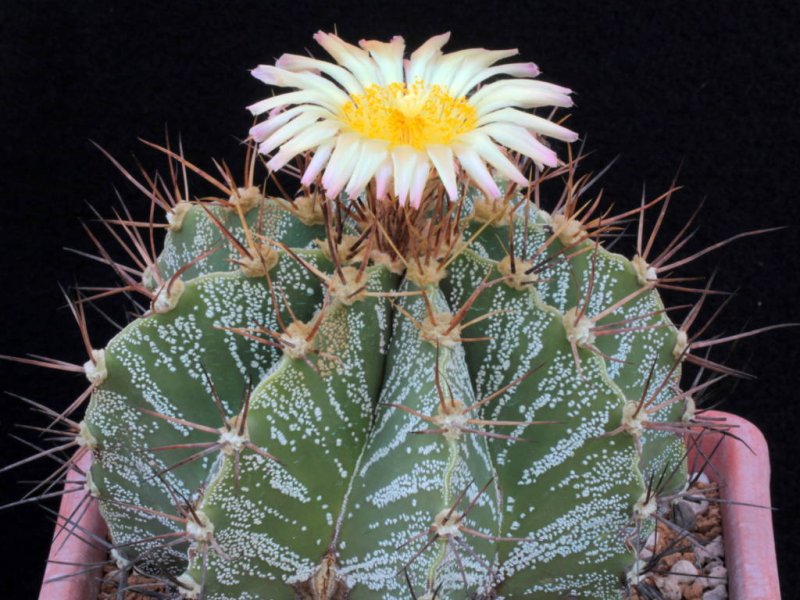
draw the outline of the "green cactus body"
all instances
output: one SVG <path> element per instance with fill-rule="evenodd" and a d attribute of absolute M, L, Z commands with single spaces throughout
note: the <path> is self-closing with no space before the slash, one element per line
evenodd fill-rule
<path fill-rule="evenodd" d="M 163 285 L 152 310 L 121 331 L 103 351 L 105 375 L 95 388 L 85 419 L 94 459 L 90 481 L 120 554 L 147 572 L 172 574 L 185 597 L 222 599 L 443 598 L 619 598 L 634 559 L 631 539 L 646 532 L 652 504 L 646 493 L 650 476 L 681 469 L 683 447 L 677 435 L 645 428 L 645 421 L 680 421 L 684 403 L 672 402 L 680 374 L 673 355 L 677 334 L 655 290 L 640 280 L 633 263 L 587 240 L 565 245 L 552 219 L 542 211 L 481 221 L 479 202 L 459 220 L 452 212 L 431 221 L 450 224 L 427 236 L 446 249 L 437 260 L 422 252 L 417 274 L 402 276 L 397 257 L 373 244 L 365 223 L 350 217 L 351 239 L 339 228 L 304 222 L 285 202 L 259 198 L 252 207 L 186 205 L 168 235 L 157 268 Z M 527 276 L 508 272 L 508 241 L 520 256 L 565 257 Z M 570 311 L 580 305 L 596 327 L 622 322 L 618 334 L 593 336 Z M 254 252 L 268 246 L 261 269 L 248 269 L 234 241 Z M 632 416 L 631 406 L 646 395 L 659 410 Z M 424 278 L 426 263 L 439 274 Z"/>

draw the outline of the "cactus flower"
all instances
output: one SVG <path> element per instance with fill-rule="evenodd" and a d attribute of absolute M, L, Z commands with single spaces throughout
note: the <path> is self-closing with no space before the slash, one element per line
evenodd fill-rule
<path fill-rule="evenodd" d="M 541 141 L 541 135 L 572 142 L 577 134 L 545 118 L 526 112 L 537 107 L 571 107 L 570 89 L 533 79 L 540 73 L 535 63 L 496 63 L 516 55 L 518 50 L 489 50 L 476 48 L 447 53 L 441 51 L 450 33 L 432 37 L 405 59 L 405 41 L 397 35 L 388 42 L 362 40 L 357 48 L 333 34 L 319 32 L 313 37 L 333 58 L 335 63 L 286 53 L 273 65 L 260 65 L 252 74 L 268 85 L 292 89 L 251 105 L 254 115 L 268 114 L 268 118 L 250 129 L 263 154 L 274 153 L 267 166 L 276 171 L 304 152 L 314 153 L 301 182 L 309 186 L 322 173 L 321 182 L 329 199 L 344 192 L 351 198 L 357 197 L 374 178 L 379 200 L 392 195 L 401 203 L 419 207 L 428 179 L 438 175 L 451 200 L 456 200 L 459 171 L 463 172 L 491 199 L 502 195 L 490 171 L 490 167 L 518 185 L 527 185 L 527 179 L 506 152 L 511 150 L 541 166 L 557 166 L 557 154 Z"/>

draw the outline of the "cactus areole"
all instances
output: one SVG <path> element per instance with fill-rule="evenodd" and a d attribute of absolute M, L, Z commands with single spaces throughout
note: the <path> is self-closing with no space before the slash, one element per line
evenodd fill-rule
<path fill-rule="evenodd" d="M 236 181 L 228 169 L 202 176 L 220 190 L 219 198 L 195 198 L 185 190 L 181 173 L 199 170 L 179 153 L 165 147 L 173 177 L 140 186 L 163 216 L 164 248 L 154 255 L 142 224 L 118 218 L 107 226 L 124 229 L 134 248 L 135 266 L 115 267 L 130 289 L 147 297 L 146 309 L 85 364 L 92 392 L 83 422 L 71 425 L 78 447 L 95 458 L 85 487 L 100 504 L 118 560 L 172 581 L 184 598 L 227 599 L 619 599 L 637 578 L 636 549 L 653 528 L 656 495 L 673 493 L 685 484 L 683 432 L 701 426 L 691 394 L 680 390 L 681 364 L 693 356 L 694 337 L 669 319 L 658 292 L 664 257 L 653 258 L 652 238 L 630 260 L 603 247 L 625 220 L 640 218 L 668 202 L 668 194 L 615 217 L 588 196 L 591 180 L 577 171 L 579 153 L 564 143 L 557 154 L 550 141 L 574 142 L 577 135 L 555 121 L 554 108 L 571 106 L 570 89 L 537 80 L 537 65 L 506 61 L 516 50 L 442 52 L 449 35 L 435 36 L 407 56 L 403 38 L 349 44 L 333 34 L 314 36 L 333 61 L 289 54 L 253 73 L 272 89 L 250 109 L 261 118 L 250 133 L 245 181 Z M 271 196 L 252 173 L 262 154 L 269 170 L 295 185 Z"/>

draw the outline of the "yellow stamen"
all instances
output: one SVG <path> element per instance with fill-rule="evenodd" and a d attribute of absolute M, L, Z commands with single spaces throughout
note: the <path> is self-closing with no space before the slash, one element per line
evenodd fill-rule
<path fill-rule="evenodd" d="M 474 129 L 477 123 L 477 114 L 475 108 L 467 102 L 466 97 L 454 98 L 440 84 L 429 86 L 417 79 L 411 86 L 397 82 L 384 87 L 374 83 L 367 87 L 363 94 L 351 94 L 351 100 L 342 107 L 346 123 L 355 132 L 369 138 L 389 141 L 393 145 L 409 145 L 419 150 L 430 144 L 449 144 L 458 136 Z"/>

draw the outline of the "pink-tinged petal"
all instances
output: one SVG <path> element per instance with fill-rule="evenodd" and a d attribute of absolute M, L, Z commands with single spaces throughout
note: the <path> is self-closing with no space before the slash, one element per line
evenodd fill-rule
<path fill-rule="evenodd" d="M 494 83 L 504 83 L 510 85 L 520 85 L 528 86 L 534 89 L 551 92 L 551 93 L 569 95 L 574 92 L 570 88 L 544 81 L 537 80 L 533 81 L 527 80 L 509 79 L 497 82 Z"/>
<path fill-rule="evenodd" d="M 469 98 L 469 102 L 474 106 L 481 116 L 492 111 L 509 106 L 514 106 L 522 108 L 532 108 L 544 106 L 570 107 L 573 103 L 569 95 L 570 91 L 535 80 L 506 79 L 485 85 Z"/>
<path fill-rule="evenodd" d="M 492 64 L 498 61 L 518 54 L 518 50 L 514 49 L 510 50 L 493 51 L 481 50 L 474 55 L 471 55 L 465 60 L 462 68 L 458 70 L 449 87 L 451 94 L 455 96 L 461 96 L 467 91 L 466 87 L 469 81 L 477 77 L 488 70 Z"/>
<path fill-rule="evenodd" d="M 307 187 L 311 185 L 315 180 L 327 163 L 333 150 L 334 142 L 329 143 L 331 144 L 321 145 L 315 152 L 301 179 L 301 184 Z"/>
<path fill-rule="evenodd" d="M 453 81 L 466 69 L 471 73 L 476 70 L 471 61 L 478 60 L 486 50 L 473 47 L 472 49 L 466 49 L 444 54 L 436 58 L 432 62 L 425 80 L 427 83 L 440 85 L 449 90 Z"/>
<path fill-rule="evenodd" d="M 316 74 L 328 71 L 330 67 L 338 68 L 347 71 L 333 63 L 310 57 L 311 56 L 298 55 L 290 53 L 283 53 L 275 62 L 275 66 L 282 69 L 293 72 L 310 72 Z"/>
<path fill-rule="evenodd" d="M 282 126 L 307 108 L 307 105 L 302 105 L 285 111 L 271 114 L 267 119 L 251 127 L 249 131 L 249 136 L 257 142 L 262 142 L 278 128 Z"/>
<path fill-rule="evenodd" d="M 339 130 L 340 126 L 333 122 L 320 122 L 306 129 L 290 141 L 282 145 L 279 151 L 267 164 L 268 168 L 275 171 L 280 169 L 296 156 L 308 150 L 329 142 Z"/>
<path fill-rule="evenodd" d="M 478 48 L 473 48 L 459 51 L 445 55 L 437 61 L 437 66 L 431 71 L 431 83 L 438 83 L 446 87 L 450 90 L 463 87 L 464 83 L 495 62 L 519 54 L 517 49 L 491 51 Z"/>
<path fill-rule="evenodd" d="M 272 96 L 251 105 L 246 108 L 254 115 L 259 115 L 270 111 L 276 108 L 292 105 L 311 103 L 309 104 L 324 104 L 320 101 L 320 95 L 314 92 L 305 90 L 301 90 Z M 337 106 L 333 107 L 327 107 L 338 111 L 340 107 Z"/>
<path fill-rule="evenodd" d="M 359 94 L 363 93 L 363 88 L 352 74 L 340 66 L 333 63 L 305 56 L 290 54 L 284 54 L 276 62 L 276 66 L 294 72 L 305 71 L 325 73 L 344 88 L 350 94 Z"/>
<path fill-rule="evenodd" d="M 403 38 L 395 35 L 389 43 L 382 42 L 374 40 L 362 40 L 358 43 L 362 48 L 368 51 L 375 62 L 380 72 L 382 85 L 388 85 L 395 82 L 403 82 L 403 57 L 405 50 L 405 43 Z"/>
<path fill-rule="evenodd" d="M 393 149 L 391 153 L 394 170 L 394 193 L 401 205 L 405 204 L 407 199 L 414 175 L 414 168 L 416 163 L 417 153 L 411 146 L 398 146 Z"/>
<path fill-rule="evenodd" d="M 453 153 L 450 147 L 442 145 L 431 145 L 427 147 L 427 153 L 439 176 L 451 201 L 456 201 L 458 197 L 457 183 L 454 158 Z"/>
<path fill-rule="evenodd" d="M 364 189 L 384 161 L 388 156 L 388 142 L 381 140 L 367 140 L 363 145 L 353 173 L 344 191 L 350 199 L 356 198 Z"/>
<path fill-rule="evenodd" d="M 422 198 L 430 172 L 430 165 L 425 154 L 418 153 L 410 187 L 409 196 L 410 203 L 413 208 L 419 208 L 421 204 Z"/>
<path fill-rule="evenodd" d="M 269 85 L 284 87 L 290 87 L 317 92 L 333 106 L 340 106 L 349 101 L 349 96 L 340 88 L 324 77 L 310 72 L 294 72 L 268 65 L 262 65 L 253 71 L 253 75 Z"/>
<path fill-rule="evenodd" d="M 476 74 L 470 80 L 464 80 L 454 84 L 450 91 L 453 96 L 459 97 L 467 94 L 477 86 L 492 77 L 500 75 L 505 75 L 517 78 L 535 78 L 540 74 L 539 67 L 534 63 L 531 62 L 527 63 L 511 63 L 487 68 Z"/>
<path fill-rule="evenodd" d="M 356 134 L 342 134 L 337 141 L 336 145 L 322 178 L 322 183 L 325 190 L 326 197 L 333 198 L 339 195 L 354 171 L 359 154 L 362 138 Z"/>
<path fill-rule="evenodd" d="M 567 108 L 572 106 L 572 101 L 568 96 L 556 95 L 549 93 L 535 92 L 519 89 L 507 89 L 502 93 L 498 93 L 484 99 L 480 105 L 474 105 L 477 111 L 479 117 L 490 112 L 504 108 L 511 107 L 523 108 L 526 109 L 544 107 L 563 107 Z"/>
<path fill-rule="evenodd" d="M 316 146 L 322 145 L 327 142 L 327 138 L 337 135 L 341 130 L 341 123 L 333 120 L 325 120 L 316 123 L 297 135 L 292 139 L 281 146 L 281 151 L 290 151 L 299 154 Z"/>
<path fill-rule="evenodd" d="M 554 167 L 558 164 L 556 153 L 541 143 L 530 133 L 522 127 L 499 123 L 484 126 L 481 130 L 499 143 L 532 159 L 547 166 Z"/>
<path fill-rule="evenodd" d="M 351 72 L 363 87 L 379 82 L 379 72 L 374 62 L 370 58 L 367 52 L 355 46 L 345 42 L 335 35 L 319 31 L 313 37 L 337 62 Z"/>
<path fill-rule="evenodd" d="M 376 195 L 377 199 L 381 200 L 386 198 L 388 194 L 393 172 L 393 164 L 391 156 L 387 156 L 379 167 L 375 175 L 376 187 Z"/>
<path fill-rule="evenodd" d="M 480 118 L 477 123 L 478 128 L 491 123 L 500 123 L 504 122 L 520 126 L 544 136 L 567 142 L 575 142 L 578 138 L 578 134 L 567 128 L 552 122 L 548 119 L 512 108 L 505 108 L 485 115 Z"/>
<path fill-rule="evenodd" d="M 529 182 L 525 176 L 519 171 L 517 167 L 498 147 L 488 136 L 481 133 L 474 132 L 461 137 L 463 141 L 475 150 L 481 158 L 510 180 L 522 186 L 527 186 Z"/>
<path fill-rule="evenodd" d="M 251 127 L 249 134 L 251 138 L 258 142 L 263 142 L 278 129 L 300 114 L 307 113 L 317 114 L 321 118 L 329 118 L 333 116 L 328 110 L 321 107 L 306 105 L 300 105 L 270 117 L 266 120 Z"/>
<path fill-rule="evenodd" d="M 424 43 L 415 51 L 411 55 L 406 68 L 406 82 L 412 85 L 416 79 L 426 80 L 427 71 L 429 66 L 434 59 L 441 55 L 441 48 L 450 40 L 450 31 L 431 38 Z"/>
<path fill-rule="evenodd" d="M 276 105 L 274 102 L 274 97 L 270 97 L 247 106 L 246 108 L 252 115 L 257 116 L 276 108 L 277 107 L 282 107 L 292 102 L 280 102 Z M 282 97 L 284 97 L 288 94 L 283 94 Z"/>
<path fill-rule="evenodd" d="M 455 52 L 441 55 L 432 60 L 427 70 L 425 78 L 425 82 L 431 85 L 439 85 L 449 90 L 450 84 L 458 72 L 463 67 L 465 60 L 463 52 Z"/>
<path fill-rule="evenodd" d="M 491 174 L 486 167 L 478 154 L 472 149 L 466 145 L 458 144 L 455 147 L 456 155 L 462 167 L 472 179 L 477 186 L 491 199 L 496 199 L 502 195 Z"/>
<path fill-rule="evenodd" d="M 319 117 L 317 114 L 304 112 L 291 121 L 275 131 L 271 136 L 262 142 L 259 146 L 259 152 L 263 154 L 268 154 L 281 145 L 318 121 Z"/>
<path fill-rule="evenodd" d="M 276 68 L 274 66 L 266 65 L 260 65 L 250 71 L 252 75 L 260 81 L 268 85 L 277 85 L 273 70 Z"/>

